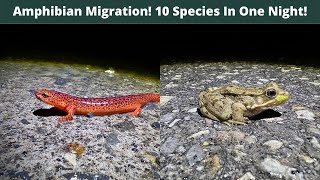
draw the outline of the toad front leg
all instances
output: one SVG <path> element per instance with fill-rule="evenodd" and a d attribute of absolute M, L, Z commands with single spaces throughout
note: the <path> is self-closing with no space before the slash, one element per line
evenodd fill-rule
<path fill-rule="evenodd" d="M 227 121 L 229 123 L 242 125 L 246 125 L 246 121 L 247 123 L 248 118 L 244 117 L 244 111 L 246 111 L 246 107 L 241 103 L 234 103 L 232 106 L 232 119 Z"/>

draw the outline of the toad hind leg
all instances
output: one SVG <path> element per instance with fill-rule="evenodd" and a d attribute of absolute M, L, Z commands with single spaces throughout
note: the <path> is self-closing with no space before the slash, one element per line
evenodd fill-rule
<path fill-rule="evenodd" d="M 209 112 L 206 108 L 206 107 L 203 106 L 199 108 L 201 113 L 202 113 L 202 115 L 206 116 L 211 119 L 218 121 L 219 121 L 219 119 L 215 117 L 215 116 L 210 113 Z"/>
<path fill-rule="evenodd" d="M 208 111 L 205 107 L 201 107 L 203 108 L 200 108 L 201 113 L 210 118 L 211 119 L 222 122 L 223 123 L 229 126 L 232 124 L 246 125 L 246 123 L 244 122 L 232 120 L 220 120 L 216 117 L 210 113 Z"/>
<path fill-rule="evenodd" d="M 214 105 L 213 105 L 210 103 L 206 104 L 206 108 L 211 115 L 216 117 L 217 118 L 221 121 L 225 121 L 229 119 L 230 119 L 231 115 L 231 106 L 229 102 L 221 100 L 214 103 Z"/>
<path fill-rule="evenodd" d="M 142 110 L 140 105 L 136 107 L 135 111 L 131 112 L 130 113 L 132 117 L 136 117 L 140 114 Z"/>
<path fill-rule="evenodd" d="M 57 120 L 62 121 L 68 121 L 73 119 L 73 116 L 75 112 L 75 108 L 72 106 L 68 106 L 66 109 L 66 110 L 68 114 L 65 116 L 58 118 L 57 119 Z"/>
<path fill-rule="evenodd" d="M 238 121 L 232 120 L 229 120 L 222 122 L 228 125 L 233 124 L 243 125 L 247 125 L 247 123 L 245 122 Z"/>

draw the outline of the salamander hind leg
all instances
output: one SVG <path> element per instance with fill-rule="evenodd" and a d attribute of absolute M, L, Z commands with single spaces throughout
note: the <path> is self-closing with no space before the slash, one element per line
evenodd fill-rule
<path fill-rule="evenodd" d="M 142 111 L 141 106 L 137 106 L 135 110 L 136 111 L 130 112 L 130 113 L 132 117 L 137 117 L 141 112 Z"/>
<path fill-rule="evenodd" d="M 75 108 L 72 106 L 68 106 L 66 109 L 68 113 L 67 115 L 59 118 L 57 118 L 57 120 L 62 121 L 68 121 L 73 119 L 73 116 L 75 112 Z"/>

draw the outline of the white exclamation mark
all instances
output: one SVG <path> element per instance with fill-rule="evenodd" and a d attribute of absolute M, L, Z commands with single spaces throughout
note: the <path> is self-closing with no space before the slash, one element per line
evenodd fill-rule
<path fill-rule="evenodd" d="M 151 15 L 151 6 L 148 7 L 148 12 L 150 13 L 148 13 L 150 17 Z"/>
<path fill-rule="evenodd" d="M 307 16 L 307 6 L 304 7 L 304 13 L 305 11 L 304 15 Z"/>

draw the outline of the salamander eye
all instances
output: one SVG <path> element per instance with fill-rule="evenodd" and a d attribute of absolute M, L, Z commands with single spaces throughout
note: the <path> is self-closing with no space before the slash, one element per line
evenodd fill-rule
<path fill-rule="evenodd" d="M 266 92 L 266 96 L 272 98 L 276 96 L 277 94 L 276 90 L 274 89 L 268 89 Z"/>
<path fill-rule="evenodd" d="M 46 98 L 50 96 L 45 93 L 42 93 L 42 97 Z"/>

